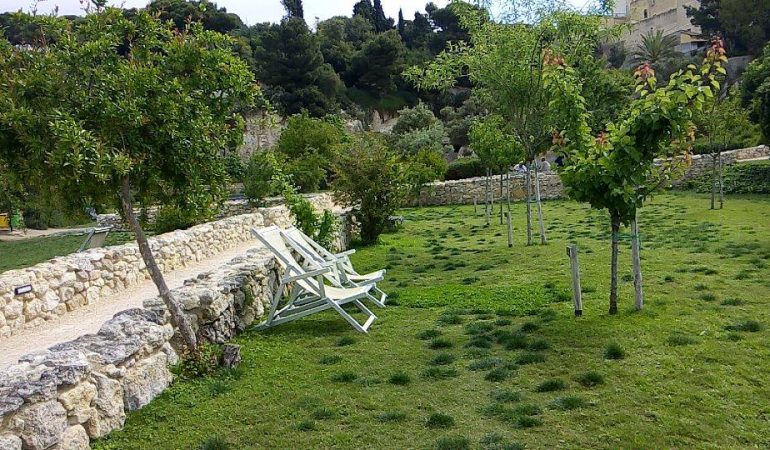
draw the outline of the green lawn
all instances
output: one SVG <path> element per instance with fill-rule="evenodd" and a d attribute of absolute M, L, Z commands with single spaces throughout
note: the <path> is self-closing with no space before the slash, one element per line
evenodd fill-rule
<path fill-rule="evenodd" d="M 385 235 L 380 245 L 357 251 L 354 262 L 362 269 L 388 268 L 388 279 L 382 286 L 397 304 L 382 310 L 368 335 L 359 335 L 331 312 L 261 333 L 249 332 L 239 337 L 244 359 L 240 369 L 203 380 L 179 382 L 141 411 L 130 414 L 125 428 L 94 444 L 94 449 L 168 449 L 213 448 L 444 448 L 565 448 L 766 448 L 770 446 L 770 382 L 768 336 L 770 321 L 770 197 L 729 198 L 723 211 L 708 211 L 707 196 L 671 194 L 659 196 L 640 213 L 646 306 L 642 313 L 634 313 L 628 241 L 621 248 L 620 315 L 607 316 L 609 259 L 608 222 L 602 214 L 574 202 L 557 201 L 544 204 L 549 246 L 523 246 L 523 205 L 515 205 L 516 245 L 508 249 L 504 229 L 496 220 L 488 229 L 472 207 L 440 207 L 403 210 L 407 223 L 398 233 Z M 564 246 L 571 241 L 580 245 L 585 316 L 574 319 L 569 291 L 569 267 Z"/>
<path fill-rule="evenodd" d="M 58 256 L 64 256 L 76 252 L 85 239 L 85 235 L 71 236 L 52 236 L 10 241 L 0 241 L 0 272 L 32 266 Z M 133 240 L 133 234 L 121 232 L 113 232 L 108 235 L 105 245 L 118 245 Z"/>

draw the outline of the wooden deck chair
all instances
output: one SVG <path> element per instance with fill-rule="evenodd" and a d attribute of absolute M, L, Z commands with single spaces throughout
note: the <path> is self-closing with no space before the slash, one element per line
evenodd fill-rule
<path fill-rule="evenodd" d="M 102 227 L 100 228 L 92 228 L 87 235 L 84 241 L 78 250 L 78 252 L 82 252 L 90 249 L 103 247 L 105 242 L 108 235 L 111 230 L 111 227 Z"/>
<path fill-rule="evenodd" d="M 252 229 L 252 232 L 265 247 L 272 252 L 284 272 L 279 284 L 274 293 L 271 306 L 266 321 L 257 326 L 257 329 L 264 329 L 295 320 L 332 308 L 354 327 L 357 331 L 366 333 L 376 317 L 361 301 L 372 290 L 372 285 L 348 288 L 325 286 L 324 275 L 333 269 L 326 267 L 316 270 L 306 271 L 294 258 L 284 241 L 279 228 L 272 226 L 260 230 Z M 358 308 L 367 318 L 363 324 L 350 315 L 342 306 L 350 303 Z"/>
<path fill-rule="evenodd" d="M 356 287 L 368 285 L 372 285 L 372 291 L 366 295 L 371 300 L 379 307 L 385 307 L 387 295 L 377 287 L 376 283 L 382 281 L 386 272 L 384 269 L 365 274 L 359 274 L 354 270 L 348 256 L 356 251 L 352 250 L 334 255 L 294 226 L 280 232 L 288 244 L 302 257 L 306 267 L 310 269 L 319 269 L 323 267 L 331 267 L 332 271 L 325 274 L 326 278 L 335 285 L 341 287 Z"/>

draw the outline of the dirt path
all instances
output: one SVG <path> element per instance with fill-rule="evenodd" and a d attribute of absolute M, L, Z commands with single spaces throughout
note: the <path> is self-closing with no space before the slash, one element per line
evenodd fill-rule
<path fill-rule="evenodd" d="M 46 349 L 56 344 L 74 339 L 84 334 L 96 333 L 103 323 L 121 311 L 142 306 L 145 299 L 157 296 L 157 291 L 153 283 L 148 280 L 127 291 L 103 298 L 93 304 L 87 305 L 75 311 L 63 315 L 56 319 L 48 321 L 36 327 L 27 329 L 9 338 L 0 340 L 0 371 L 17 362 L 19 357 L 31 352 Z M 234 248 L 218 254 L 213 257 L 178 270 L 166 274 L 166 281 L 171 289 L 181 287 L 185 280 L 194 278 L 200 273 L 212 270 L 225 264 L 235 257 L 261 245 L 254 241 L 241 244 Z"/>

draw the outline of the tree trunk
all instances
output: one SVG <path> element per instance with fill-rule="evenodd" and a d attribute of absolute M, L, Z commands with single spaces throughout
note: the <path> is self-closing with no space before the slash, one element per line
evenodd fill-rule
<path fill-rule="evenodd" d="M 712 174 L 711 179 L 712 183 L 711 190 L 710 209 L 715 209 L 715 205 L 717 186 L 718 181 L 717 166 L 717 156 L 712 153 Z"/>
<path fill-rule="evenodd" d="M 120 198 L 123 211 L 128 224 L 134 232 L 141 256 L 154 283 L 170 314 L 172 324 L 180 333 L 188 351 L 192 353 L 197 353 L 198 345 L 195 333 L 191 324 L 179 305 L 174 299 L 156 262 L 146 237 L 138 220 L 134 213 L 131 201 L 131 194 L 130 181 L 128 175 L 124 175 L 121 180 Z"/>
<path fill-rule="evenodd" d="M 611 218 L 611 228 L 612 232 L 611 237 L 611 280 L 610 289 L 609 310 L 609 314 L 613 315 L 617 313 L 617 293 L 618 279 L 617 275 L 618 269 L 618 235 L 620 224 L 620 219 L 613 215 Z"/>
<path fill-rule="evenodd" d="M 724 193 L 723 170 L 723 163 L 721 151 L 718 154 L 718 172 L 719 194 L 719 208 L 722 209 L 724 201 Z"/>
<path fill-rule="evenodd" d="M 503 200 L 502 202 L 503 196 L 503 174 L 500 175 L 500 180 L 499 184 L 500 188 L 499 207 L 500 223 L 502 226 L 503 222 Z"/>
<path fill-rule="evenodd" d="M 527 244 L 528 246 L 532 245 L 532 230 L 531 207 L 531 164 L 530 164 L 525 175 L 526 191 L 526 220 Z"/>
<path fill-rule="evenodd" d="M 542 210 L 542 206 L 540 197 L 539 180 L 539 174 L 537 169 L 537 165 L 535 162 L 535 189 L 536 203 L 538 215 L 539 225 L 539 229 L 541 244 L 543 245 L 547 243 L 545 233 L 544 223 Z"/>
<path fill-rule="evenodd" d="M 633 277 L 635 292 L 635 306 L 636 310 L 641 310 L 643 307 L 643 298 L 642 277 L 640 257 L 640 245 L 638 223 L 638 211 L 635 217 L 631 224 L 632 252 L 632 257 Z"/>
<path fill-rule="evenodd" d="M 486 225 L 489 226 L 490 224 L 490 213 L 491 215 L 490 208 L 491 208 L 490 203 L 490 196 L 491 198 L 490 189 L 490 182 L 489 175 L 490 171 L 488 167 L 486 170 L 485 187 L 485 211 Z"/>

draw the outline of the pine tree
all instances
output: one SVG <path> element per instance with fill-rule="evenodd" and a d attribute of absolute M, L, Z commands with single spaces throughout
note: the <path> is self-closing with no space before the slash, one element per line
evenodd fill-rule
<path fill-rule="evenodd" d="M 294 17 L 304 19 L 304 10 L 302 0 L 282 0 L 282 4 L 287 12 L 287 17 L 291 18 Z"/>
<path fill-rule="evenodd" d="M 374 20 L 373 24 L 377 33 L 383 32 L 393 28 L 394 25 L 393 20 L 385 15 L 382 5 L 381 0 L 374 0 L 373 4 L 374 12 Z"/>
<path fill-rule="evenodd" d="M 405 23 L 402 9 L 399 9 L 398 18 L 398 22 L 397 29 L 403 40 L 404 37 L 405 31 Z"/>

